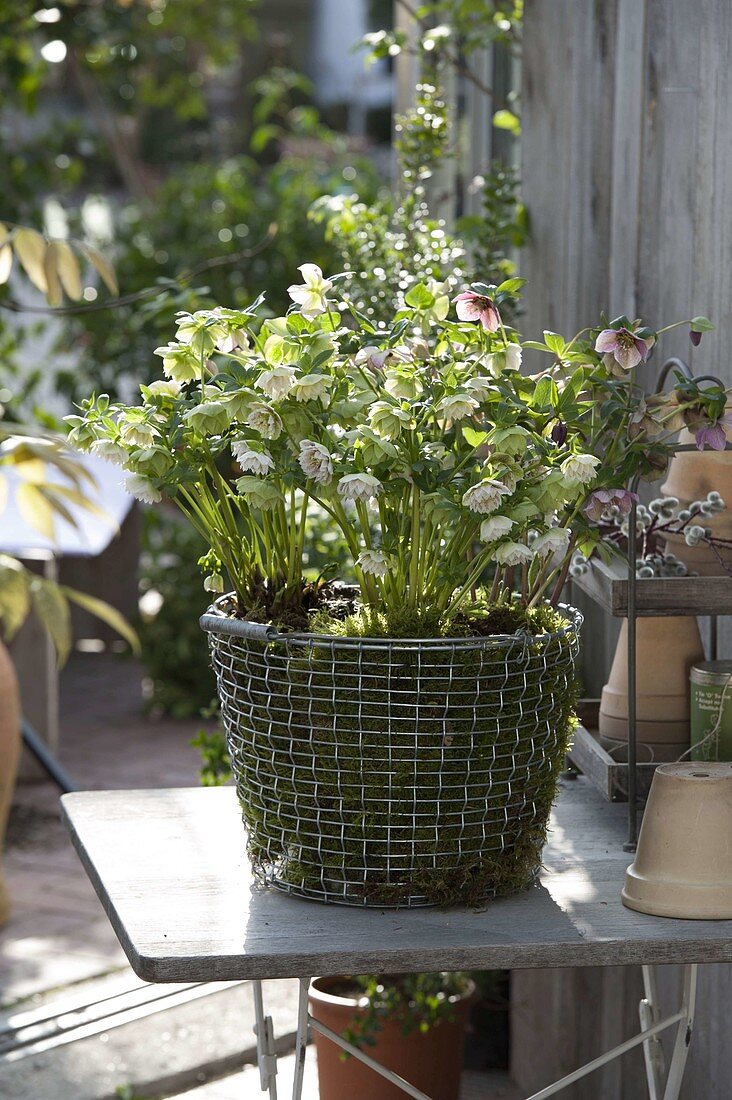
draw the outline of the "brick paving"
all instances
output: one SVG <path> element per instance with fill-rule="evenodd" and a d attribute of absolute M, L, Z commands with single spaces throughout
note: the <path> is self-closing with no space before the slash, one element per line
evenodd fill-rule
<path fill-rule="evenodd" d="M 17 787 L 11 819 L 5 864 L 13 905 L 11 920 L 0 932 L 0 1006 L 8 1006 L 52 988 L 63 986 L 127 965 L 119 944 L 58 818 L 58 789 L 50 782 L 24 782 Z M 142 673 L 133 661 L 106 654 L 75 654 L 61 675 L 61 731 L 60 760 L 80 788 L 124 788 L 196 785 L 198 755 L 189 743 L 200 723 L 149 719 L 142 714 Z"/>

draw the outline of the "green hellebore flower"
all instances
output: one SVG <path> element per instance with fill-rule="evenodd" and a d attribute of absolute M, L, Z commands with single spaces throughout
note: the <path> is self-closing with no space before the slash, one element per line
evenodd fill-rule
<path fill-rule="evenodd" d="M 560 471 L 555 469 L 548 472 L 543 476 L 541 481 L 528 489 L 528 495 L 542 513 L 552 512 L 560 508 L 569 500 L 576 496 L 576 490 L 569 489 L 566 479 Z"/>
<path fill-rule="evenodd" d="M 279 489 L 271 482 L 256 476 L 245 476 L 236 480 L 235 484 L 238 492 L 246 499 L 250 506 L 264 511 L 272 508 L 284 499 Z"/>
<path fill-rule="evenodd" d="M 489 433 L 486 442 L 493 445 L 502 451 L 510 455 L 519 455 L 525 451 L 529 434 L 527 430 L 519 425 L 502 428 L 493 428 Z"/>
<path fill-rule="evenodd" d="M 196 431 L 203 435 L 213 435 L 220 434 L 228 428 L 230 421 L 229 410 L 226 405 L 219 401 L 209 401 L 195 406 L 184 415 L 185 422 Z"/>
<path fill-rule="evenodd" d="M 384 438 L 390 440 L 394 440 L 398 438 L 404 428 L 412 427 L 413 421 L 410 413 L 385 401 L 376 401 L 369 411 L 369 420 L 374 431 Z"/>
<path fill-rule="evenodd" d="M 173 463 L 171 456 L 162 446 L 150 446 L 134 452 L 130 455 L 129 468 L 150 478 L 161 477 L 169 470 Z"/>
<path fill-rule="evenodd" d="M 173 342 L 166 345 L 156 348 L 154 354 L 161 356 L 163 360 L 163 370 L 168 377 L 180 383 L 191 381 L 200 377 L 200 357 L 197 357 L 189 345 Z"/>

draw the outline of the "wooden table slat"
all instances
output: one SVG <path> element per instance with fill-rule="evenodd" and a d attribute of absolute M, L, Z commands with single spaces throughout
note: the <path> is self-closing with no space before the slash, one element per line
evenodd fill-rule
<path fill-rule="evenodd" d="M 272 978 L 395 970 L 410 971 L 732 961 L 732 921 L 687 921 L 653 918 L 624 908 L 619 895 L 630 858 L 622 849 L 627 814 L 623 806 L 605 803 L 584 777 L 565 783 L 553 814 L 540 884 L 519 895 L 490 904 L 480 911 L 459 909 L 377 910 L 325 905 L 254 887 L 244 851 L 244 832 L 233 788 L 84 792 L 63 796 L 63 810 L 78 852 L 135 971 L 144 981 L 169 982 Z"/>

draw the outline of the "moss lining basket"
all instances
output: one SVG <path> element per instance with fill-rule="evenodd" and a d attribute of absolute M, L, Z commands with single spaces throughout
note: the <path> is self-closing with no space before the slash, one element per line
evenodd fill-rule
<path fill-rule="evenodd" d="M 353 905 L 396 906 L 474 904 L 527 887 L 538 871 L 548 818 L 574 718 L 574 665 L 582 616 L 572 608 L 560 608 L 566 624 L 553 633 L 409 640 L 288 633 L 226 615 L 224 596 L 200 620 L 209 637 L 231 761 L 248 836 L 248 850 L 258 882 L 308 898 Z"/>

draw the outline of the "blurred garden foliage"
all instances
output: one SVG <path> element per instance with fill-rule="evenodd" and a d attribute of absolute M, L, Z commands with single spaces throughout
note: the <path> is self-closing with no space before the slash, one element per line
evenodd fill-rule
<path fill-rule="evenodd" d="M 472 180 L 464 179 L 465 135 L 444 91 L 452 73 L 463 85 L 478 80 L 472 58 L 494 42 L 508 66 L 519 47 L 522 0 L 395 0 L 417 20 L 418 33 L 410 42 L 392 27 L 392 0 L 369 0 L 372 32 L 363 46 L 372 59 L 397 57 L 404 49 L 417 54 L 418 87 L 413 106 L 396 125 L 397 186 L 380 177 L 365 141 L 335 131 L 319 116 L 308 80 L 291 68 L 286 49 L 258 39 L 264 0 L 45 0 L 19 0 L 0 11 L 0 149 L 5 171 L 0 221 L 95 245 L 113 266 L 122 298 L 105 288 L 93 264 L 82 267 L 83 300 L 53 311 L 55 351 L 34 362 L 24 358 L 24 340 L 47 320 L 21 279 L 0 292 L 0 403 L 7 419 L 54 420 L 33 395 L 52 369 L 57 391 L 69 406 L 95 391 L 130 399 L 132 383 L 146 361 L 155 374 L 154 348 L 166 340 L 176 311 L 209 307 L 215 301 L 242 308 L 263 290 L 273 315 L 287 309 L 286 289 L 304 258 L 328 272 L 348 271 L 350 300 L 376 327 L 416 282 L 500 281 L 513 272 L 513 255 L 529 231 L 509 148 L 520 126 L 518 103 L 483 86 L 505 151 Z M 196 621 L 206 600 L 189 535 L 164 512 L 147 518 L 141 582 L 143 591 L 158 593 L 157 614 L 143 618 L 140 629 L 154 708 L 192 715 L 214 695 L 205 642 Z M 431 211 L 431 181 L 443 161 L 456 162 L 458 186 L 481 196 L 480 213 L 466 213 L 455 200 L 455 225 L 443 225 Z M 344 556 L 325 516 L 313 528 L 306 550 L 309 575 L 336 569 Z"/>

